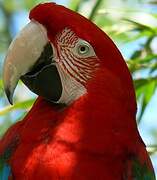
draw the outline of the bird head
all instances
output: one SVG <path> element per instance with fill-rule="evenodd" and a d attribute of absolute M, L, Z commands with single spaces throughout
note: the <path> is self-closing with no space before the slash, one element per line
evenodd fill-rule
<path fill-rule="evenodd" d="M 29 89 L 38 95 L 43 97 L 49 101 L 56 103 L 70 104 L 89 92 L 88 84 L 93 84 L 98 82 L 101 74 L 101 80 L 111 74 L 112 79 L 108 79 L 111 85 L 118 81 L 121 84 L 118 88 L 127 93 L 126 102 L 128 98 L 132 99 L 133 107 L 135 104 L 135 100 L 133 86 L 131 77 L 127 67 L 118 49 L 109 37 L 93 23 L 81 15 L 55 3 L 43 3 L 45 4 L 40 4 L 32 9 L 29 16 L 30 17 L 30 21 L 13 40 L 8 50 L 5 60 L 3 74 L 4 85 L 7 96 L 11 104 L 14 91 L 19 79 L 21 79 Z M 114 85 L 112 90 L 117 91 L 116 87 Z M 105 84 L 104 87 L 98 87 L 104 89 L 105 89 Z"/>

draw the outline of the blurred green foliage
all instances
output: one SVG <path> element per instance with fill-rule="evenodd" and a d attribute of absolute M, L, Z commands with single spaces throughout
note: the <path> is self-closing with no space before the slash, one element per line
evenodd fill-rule
<path fill-rule="evenodd" d="M 68 7 L 82 14 L 87 17 L 91 20 L 96 24 L 110 36 L 118 46 L 124 47 L 126 45 L 130 48 L 134 47 L 134 43 L 139 44 L 138 48 L 134 48 L 129 57 L 127 57 L 126 61 L 131 72 L 133 77 L 136 91 L 137 98 L 140 108 L 137 118 L 137 122 L 140 123 L 140 122 L 149 102 L 150 102 L 156 90 L 157 86 L 157 50 L 155 45 L 157 42 L 157 12 L 156 1 L 134 0 L 116 0 L 118 1 L 110 0 L 68 0 Z M 10 125 L 14 123 L 18 120 L 22 118 L 32 105 L 34 101 L 34 96 L 26 95 L 21 102 L 21 93 L 16 93 L 15 98 L 15 103 L 13 107 L 9 105 L 4 94 L 2 80 L 2 65 L 5 53 L 12 39 L 12 33 L 14 26 L 14 21 L 13 17 L 17 12 L 22 11 L 28 13 L 31 8 L 40 2 L 44 2 L 37 0 L 0 0 L 0 70 L 0 136 L 2 136 L 6 130 Z M 148 11 L 147 7 L 151 6 L 156 7 L 156 11 L 152 12 Z M 23 88 L 20 82 L 19 89 Z M 16 117 L 16 113 L 18 114 Z"/>

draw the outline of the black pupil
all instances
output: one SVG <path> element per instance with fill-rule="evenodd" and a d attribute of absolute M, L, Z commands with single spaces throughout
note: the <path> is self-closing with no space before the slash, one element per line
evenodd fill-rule
<path fill-rule="evenodd" d="M 81 46 L 80 49 L 83 53 L 86 49 L 86 47 L 85 46 Z"/>

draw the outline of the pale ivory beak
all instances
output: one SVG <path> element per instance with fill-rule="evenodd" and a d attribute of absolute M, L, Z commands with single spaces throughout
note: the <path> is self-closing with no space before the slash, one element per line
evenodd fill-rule
<path fill-rule="evenodd" d="M 46 44 L 48 43 L 47 32 L 43 25 L 42 25 L 35 21 L 31 21 L 31 22 L 27 24 L 15 38 L 10 45 L 7 53 L 6 56 L 3 69 L 3 79 L 5 91 L 8 99 L 11 104 L 13 103 L 13 94 L 17 84 L 20 77 L 28 72 L 33 66 L 40 56 Z"/>

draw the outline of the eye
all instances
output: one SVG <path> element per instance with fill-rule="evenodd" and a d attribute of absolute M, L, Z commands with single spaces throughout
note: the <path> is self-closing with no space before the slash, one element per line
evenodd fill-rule
<path fill-rule="evenodd" d="M 90 47 L 86 44 L 82 44 L 84 45 L 80 45 L 78 48 L 78 53 L 81 55 L 85 55 L 89 53 L 90 49 Z"/>
<path fill-rule="evenodd" d="M 82 39 L 79 39 L 75 46 L 76 47 L 72 49 L 73 53 L 77 56 L 81 58 L 85 58 L 93 56 L 96 56 L 93 48 L 90 44 L 90 43 Z"/>

